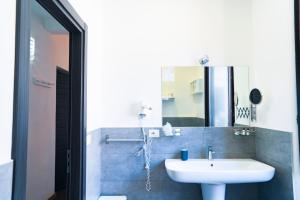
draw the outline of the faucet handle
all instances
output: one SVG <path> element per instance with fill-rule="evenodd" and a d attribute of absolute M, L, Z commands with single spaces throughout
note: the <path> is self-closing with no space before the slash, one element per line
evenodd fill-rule
<path fill-rule="evenodd" d="M 216 152 L 214 151 L 212 146 L 208 146 L 208 151 L 214 154 Z"/>
<path fill-rule="evenodd" d="M 208 155 L 208 160 L 212 160 L 213 158 L 213 156 L 212 156 L 215 152 L 214 150 L 213 152 L 213 147 L 212 146 L 208 146 L 208 153 L 207 151 Z"/>

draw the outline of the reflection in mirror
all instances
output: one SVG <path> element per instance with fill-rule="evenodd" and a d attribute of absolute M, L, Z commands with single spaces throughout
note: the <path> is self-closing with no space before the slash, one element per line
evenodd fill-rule
<path fill-rule="evenodd" d="M 210 126 L 217 127 L 240 126 L 248 126 L 249 124 L 250 113 L 249 108 L 249 100 L 248 67 L 208 67 L 192 66 L 190 67 L 162 67 L 162 121 L 164 126 L 167 122 L 168 123 L 175 127 L 197 127 Z"/>
<path fill-rule="evenodd" d="M 205 123 L 206 126 L 221 127 L 233 126 L 235 120 L 234 113 L 234 78 L 233 67 L 205 67 L 205 114 L 206 118 Z"/>
<path fill-rule="evenodd" d="M 250 91 L 249 84 L 249 71 L 248 67 L 234 67 L 234 95 L 235 115 L 235 126 L 249 126 L 250 124 L 250 110 L 249 91 Z"/>
<path fill-rule="evenodd" d="M 166 124 L 168 121 L 172 126 L 185 127 L 200 127 L 205 125 L 204 94 L 204 69 L 201 67 L 162 67 L 162 108 L 163 124 Z"/>

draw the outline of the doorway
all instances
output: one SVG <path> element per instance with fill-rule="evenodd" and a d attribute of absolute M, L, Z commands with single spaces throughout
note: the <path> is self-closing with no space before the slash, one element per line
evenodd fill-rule
<path fill-rule="evenodd" d="M 86 25 L 66 0 L 17 0 L 16 58 L 14 108 L 13 147 L 12 153 L 14 161 L 13 200 L 41 200 L 54 199 L 65 200 L 69 199 L 76 200 L 85 200 L 85 145 L 86 103 L 85 99 L 86 85 L 85 57 L 86 41 Z"/>
<path fill-rule="evenodd" d="M 60 67 L 57 67 L 56 74 L 56 135 L 55 158 L 55 198 L 58 200 L 63 200 L 66 198 L 67 182 L 67 174 L 69 173 L 68 164 L 68 149 L 69 127 L 69 108 L 70 104 L 69 93 L 69 71 L 66 70 Z"/>

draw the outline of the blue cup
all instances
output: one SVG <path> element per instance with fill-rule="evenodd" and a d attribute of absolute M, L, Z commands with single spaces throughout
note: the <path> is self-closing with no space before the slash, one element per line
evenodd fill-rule
<path fill-rule="evenodd" d="M 182 149 L 181 152 L 181 160 L 183 161 L 187 161 L 188 159 L 188 150 L 186 149 Z"/>

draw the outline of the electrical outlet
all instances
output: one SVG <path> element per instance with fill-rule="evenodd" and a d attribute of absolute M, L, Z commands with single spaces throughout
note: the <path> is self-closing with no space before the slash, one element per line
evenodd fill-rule
<path fill-rule="evenodd" d="M 157 129 L 150 129 L 149 132 L 149 137 L 157 138 L 160 137 L 160 131 Z"/>

